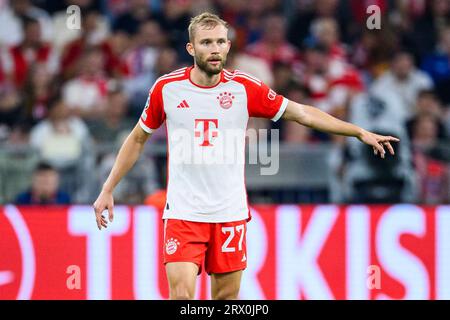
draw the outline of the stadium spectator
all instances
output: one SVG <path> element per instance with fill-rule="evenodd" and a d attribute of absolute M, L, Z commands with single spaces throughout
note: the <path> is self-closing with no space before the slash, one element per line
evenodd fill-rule
<path fill-rule="evenodd" d="M 83 157 L 83 152 L 86 148 L 86 145 L 90 140 L 88 129 L 84 122 L 78 118 L 70 115 L 70 111 L 61 98 L 57 97 L 49 103 L 49 110 L 48 119 L 42 121 L 32 128 L 30 136 L 30 143 L 39 153 L 42 159 L 48 162 L 59 169 L 68 167 L 73 165 Z"/>
<path fill-rule="evenodd" d="M 407 121 L 406 126 L 408 130 L 408 135 L 412 140 L 413 134 L 413 130 L 419 118 L 423 115 L 431 115 L 435 120 L 437 124 L 437 135 L 439 139 L 446 139 L 448 136 L 445 129 L 444 116 L 444 111 L 441 103 L 434 90 L 423 90 L 419 92 L 417 100 L 415 113 L 414 116 Z"/>
<path fill-rule="evenodd" d="M 38 164 L 33 173 L 31 185 L 30 189 L 18 195 L 16 199 L 15 203 L 21 205 L 43 205 L 66 204 L 70 204 L 71 200 L 69 195 L 59 189 L 59 174 L 57 170 L 49 164 L 42 162 Z"/>
<path fill-rule="evenodd" d="M 231 47 L 230 53 L 227 59 L 227 64 L 231 70 L 236 69 L 250 74 L 256 77 L 268 85 L 273 86 L 276 90 L 277 88 L 274 82 L 274 74 L 271 69 L 271 66 L 267 62 L 267 61 L 261 58 L 253 56 L 245 52 L 237 52 L 235 48 Z M 248 124 L 248 129 L 253 129 L 257 130 L 262 129 L 270 129 L 271 125 L 270 121 L 266 119 L 262 118 L 250 118 Z M 275 65 L 274 71 L 277 70 Z"/>
<path fill-rule="evenodd" d="M 437 119 L 432 114 L 420 114 L 414 123 L 412 135 L 412 143 L 414 163 L 419 180 L 420 197 L 416 200 L 421 203 L 436 204 L 441 203 L 445 203 L 449 201 L 449 172 L 448 166 L 445 161 L 445 152 L 438 140 L 438 132 L 439 128 Z"/>
<path fill-rule="evenodd" d="M 284 17 L 278 14 L 269 14 L 264 20 L 264 26 L 262 39 L 248 46 L 246 50 L 248 54 L 264 59 L 272 68 L 275 62 L 280 62 L 292 65 L 298 58 L 299 53 L 295 47 L 286 40 L 286 23 Z"/>
<path fill-rule="evenodd" d="M 371 30 L 365 29 L 353 44 L 353 51 L 350 56 L 350 62 L 365 75 L 365 83 L 370 84 L 375 79 L 376 79 L 389 69 L 389 65 L 393 54 L 398 46 L 398 37 L 388 25 L 380 30 Z"/>
<path fill-rule="evenodd" d="M 19 88 L 23 86 L 26 79 L 28 70 L 33 63 L 37 62 L 45 64 L 50 73 L 54 74 L 58 71 L 59 63 L 59 58 L 56 52 L 49 43 L 42 41 L 41 32 L 41 27 L 38 21 L 32 18 L 24 17 L 23 20 L 24 37 L 22 42 L 17 45 L 10 47 L 3 54 L 2 66 L 8 78 L 13 80 L 15 85 Z"/>
<path fill-rule="evenodd" d="M 112 142 L 117 143 L 121 142 L 126 134 L 131 130 L 135 122 L 126 117 L 128 109 L 126 94 L 119 90 L 108 93 L 107 100 L 107 109 L 103 117 L 89 121 L 87 123 L 91 136 L 98 145 L 104 145 Z"/>
<path fill-rule="evenodd" d="M 53 37 L 53 27 L 50 15 L 44 10 L 33 5 L 30 0 L 5 0 L 0 5 L 0 21 L 2 21 L 2 25 L 7 26 L 7 28 L 0 28 L 0 43 L 4 43 L 8 46 L 15 46 L 22 42 L 24 38 L 24 31 L 22 27 L 22 20 L 27 17 L 37 21 L 39 23 L 42 34 L 42 39 L 47 42 L 51 41 Z"/>
<path fill-rule="evenodd" d="M 45 64 L 37 63 L 31 66 L 25 82 L 23 91 L 24 103 L 24 109 L 23 111 L 25 118 L 34 124 L 38 121 L 47 117 L 48 111 L 48 103 L 51 98 L 58 91 L 58 85 L 55 83 L 54 78 L 47 69 Z"/>
<path fill-rule="evenodd" d="M 153 83 L 157 78 L 157 61 L 161 51 L 167 43 L 167 39 L 161 28 L 160 24 L 157 21 L 149 20 L 142 23 L 139 29 L 139 33 L 135 37 L 135 47 L 126 53 L 124 58 L 127 66 L 128 74 L 124 82 L 124 87 L 127 94 L 131 99 L 132 109 L 140 109 L 143 101 L 145 101 L 148 95 L 148 90 L 152 87 Z"/>
<path fill-rule="evenodd" d="M 309 90 L 313 104 L 322 110 L 330 113 L 340 118 L 345 118 L 347 106 L 353 95 L 364 90 L 364 85 L 358 72 L 350 65 L 339 59 L 335 59 L 331 58 L 326 47 L 313 40 L 305 43 L 306 47 L 304 60 L 302 65 L 296 71 L 296 75 L 304 86 Z"/>
<path fill-rule="evenodd" d="M 99 5 L 95 5 L 100 1 L 90 0 L 66 0 L 60 3 L 61 8 L 53 14 L 53 25 L 54 33 L 52 42 L 56 49 L 61 51 L 65 48 L 67 44 L 81 37 L 88 37 L 88 44 L 97 44 L 104 39 L 108 35 L 110 27 L 109 22 L 106 16 L 100 14 Z M 80 7 L 80 28 L 69 29 L 67 26 L 68 20 L 68 15 L 67 8 L 73 5 Z M 95 15 L 95 21 L 92 20 Z M 73 15 L 74 11 L 70 14 Z"/>
<path fill-rule="evenodd" d="M 396 93 L 400 97 L 407 108 L 408 116 L 412 115 L 418 94 L 421 90 L 433 88 L 433 82 L 429 75 L 415 67 L 413 57 L 410 53 L 403 51 L 396 53 L 392 59 L 391 69 L 386 72 L 378 79 L 377 79 L 373 85 L 381 91 L 387 92 L 390 91 Z"/>
<path fill-rule="evenodd" d="M 65 83 L 62 89 L 64 101 L 71 111 L 71 113 L 85 119 L 90 119 L 98 117 L 104 114 L 106 106 L 105 104 L 108 82 L 103 71 L 103 61 L 104 57 L 102 51 L 98 48 L 91 48 L 84 52 L 83 56 L 80 61 L 79 68 L 79 75 L 75 78 Z"/>
<path fill-rule="evenodd" d="M 105 39 L 107 35 L 98 30 L 99 18 L 100 14 L 97 12 L 92 10 L 85 13 L 82 20 L 82 26 L 83 32 L 74 40 L 68 43 L 63 49 L 61 61 L 61 68 L 63 73 L 63 77 L 65 80 L 70 79 L 76 76 L 79 61 L 82 57 L 84 52 L 90 48 L 99 46 Z M 108 70 L 105 62 L 103 66 L 104 71 Z"/>
<path fill-rule="evenodd" d="M 343 160 L 342 167 L 336 166 L 341 170 L 343 179 L 340 184 L 344 194 L 345 201 L 356 202 L 410 202 L 417 198 L 417 183 L 412 164 L 412 158 L 410 144 L 404 123 L 406 108 L 398 95 L 391 91 L 384 91 L 377 87 L 371 86 L 367 92 L 361 92 L 352 98 L 349 108 L 349 121 L 374 131 L 394 135 L 399 138 L 401 142 L 398 146 L 395 157 L 391 157 L 384 163 L 373 161 L 370 150 L 360 146 L 351 139 L 347 139 L 345 149 L 340 150 L 347 155 Z"/>
<path fill-rule="evenodd" d="M 311 27 L 311 35 L 316 41 L 324 46 L 327 50 L 329 54 L 332 59 L 340 59 L 347 60 L 347 54 L 345 46 L 340 42 L 339 27 L 335 19 L 331 18 L 320 18 L 313 21 Z"/>

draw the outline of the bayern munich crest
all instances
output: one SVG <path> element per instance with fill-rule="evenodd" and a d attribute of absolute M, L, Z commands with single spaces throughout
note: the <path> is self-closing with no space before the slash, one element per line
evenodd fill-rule
<path fill-rule="evenodd" d="M 171 238 L 166 241 L 165 249 L 167 254 L 170 255 L 174 254 L 175 253 L 177 249 L 180 244 L 180 243 L 177 239 Z"/>
<path fill-rule="evenodd" d="M 216 97 L 219 101 L 220 106 L 224 109 L 228 109 L 231 108 L 233 101 L 233 100 L 235 97 L 229 92 L 222 92 L 224 93 L 220 93 L 220 95 Z"/>

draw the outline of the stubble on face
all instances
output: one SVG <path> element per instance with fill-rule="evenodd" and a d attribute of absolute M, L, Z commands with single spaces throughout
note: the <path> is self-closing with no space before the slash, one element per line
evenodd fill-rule
<path fill-rule="evenodd" d="M 211 76 L 219 74 L 223 69 L 225 65 L 226 61 L 226 57 L 214 56 L 215 57 L 206 58 L 199 54 L 196 54 L 194 57 L 196 63 L 200 70 L 204 72 L 209 76 Z M 211 61 L 219 61 L 218 65 L 213 65 L 208 62 Z"/>

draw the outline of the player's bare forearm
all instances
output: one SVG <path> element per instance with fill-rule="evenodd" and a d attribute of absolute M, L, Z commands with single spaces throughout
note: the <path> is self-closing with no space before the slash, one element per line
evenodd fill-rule
<path fill-rule="evenodd" d="M 389 151 L 393 156 L 394 150 L 390 143 L 391 142 L 398 142 L 400 139 L 389 136 L 384 136 L 373 133 L 353 124 L 338 119 L 314 107 L 300 104 L 292 101 L 289 101 L 286 109 L 282 117 L 284 119 L 298 122 L 298 123 L 314 129 L 332 134 L 354 137 L 358 138 L 361 142 L 365 143 L 373 147 L 375 156 L 379 153 L 383 159 L 385 154 L 384 146 L 386 146 Z"/>
<path fill-rule="evenodd" d="M 140 126 L 138 123 L 132 131 L 128 136 L 121 147 L 119 151 L 112 169 L 106 181 L 103 186 L 103 191 L 112 192 L 116 186 L 127 172 L 131 169 L 141 154 L 143 149 L 146 142 L 150 136 L 150 134 L 146 133 Z"/>
<path fill-rule="evenodd" d="M 310 128 L 329 133 L 347 136 L 360 137 L 363 133 L 364 129 L 361 128 L 353 124 L 340 120 L 321 110 L 312 106 L 304 105 L 291 101 L 289 101 L 285 112 L 283 115 L 283 119 L 295 121 Z"/>
<path fill-rule="evenodd" d="M 96 217 L 96 223 L 100 231 L 102 227 L 107 228 L 108 222 L 103 214 L 102 214 L 104 210 L 108 210 L 109 216 L 109 221 L 112 222 L 114 214 L 113 213 L 114 201 L 112 193 L 115 187 L 126 173 L 131 169 L 139 157 L 150 134 L 146 133 L 138 123 L 126 139 L 119 151 L 112 169 L 106 181 L 103 186 L 102 190 L 93 205 L 94 210 Z"/>

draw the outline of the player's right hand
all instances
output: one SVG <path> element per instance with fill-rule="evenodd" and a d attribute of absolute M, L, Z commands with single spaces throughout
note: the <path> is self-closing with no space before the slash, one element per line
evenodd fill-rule
<path fill-rule="evenodd" d="M 95 202 L 94 202 L 93 206 L 96 218 L 97 225 L 100 231 L 102 227 L 107 228 L 108 223 L 105 217 L 102 213 L 105 211 L 103 210 L 108 210 L 109 216 L 109 221 L 112 222 L 114 216 L 113 211 L 114 201 L 113 196 L 111 192 L 103 191 L 102 191 Z"/>

